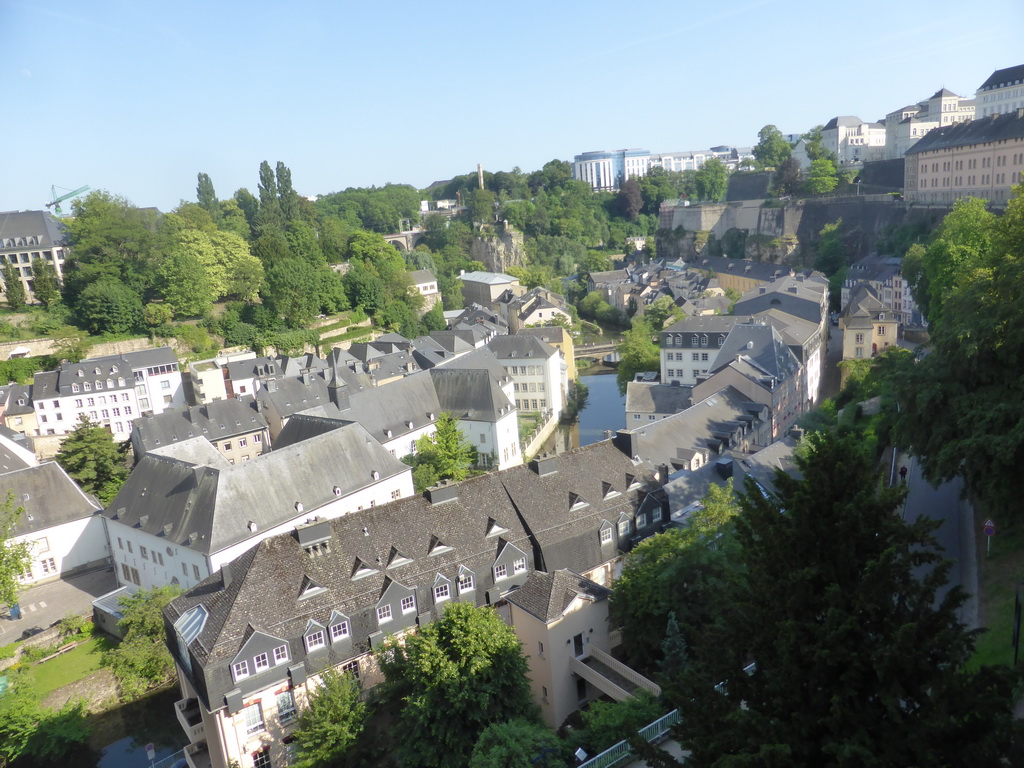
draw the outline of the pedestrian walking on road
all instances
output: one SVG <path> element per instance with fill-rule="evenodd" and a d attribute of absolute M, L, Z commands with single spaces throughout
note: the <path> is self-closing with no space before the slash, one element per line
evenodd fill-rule
<path fill-rule="evenodd" d="M 905 485 L 908 472 L 908 468 L 904 465 L 899 469 L 899 474 L 902 481 Z"/>

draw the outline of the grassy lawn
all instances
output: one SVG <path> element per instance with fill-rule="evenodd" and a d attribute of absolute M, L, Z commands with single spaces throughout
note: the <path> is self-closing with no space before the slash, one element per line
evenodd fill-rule
<path fill-rule="evenodd" d="M 977 555 L 979 567 L 980 616 L 981 624 L 988 629 L 978 639 L 976 650 L 971 663 L 972 669 L 983 665 L 1000 664 L 1013 665 L 1012 628 L 1016 584 L 1018 578 L 1024 577 L 1024 523 L 1007 519 L 996 519 L 997 531 L 992 540 L 991 555 L 986 555 L 986 537 L 982 531 L 982 526 L 987 516 L 983 510 L 975 509 L 975 528 L 977 532 Z"/>
<path fill-rule="evenodd" d="M 99 669 L 102 652 L 113 647 L 114 641 L 104 636 L 98 636 L 57 657 L 41 664 L 32 664 L 28 670 L 28 677 L 32 687 L 41 697 L 58 688 L 81 679 Z"/>

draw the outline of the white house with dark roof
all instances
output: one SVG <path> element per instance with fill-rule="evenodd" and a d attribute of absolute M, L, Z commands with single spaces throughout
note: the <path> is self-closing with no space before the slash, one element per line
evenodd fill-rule
<path fill-rule="evenodd" d="M 8 450 L 0 448 L 0 463 L 5 468 L 0 477 L 0 500 L 10 494 L 13 505 L 23 509 L 13 529 L 13 541 L 27 541 L 31 546 L 31 566 L 19 581 L 25 586 L 53 580 L 107 565 L 109 553 L 99 505 L 96 499 L 84 493 L 59 465 L 53 461 L 25 464 L 24 459 Z"/>
<path fill-rule="evenodd" d="M 151 453 L 142 458 L 104 514 L 119 583 L 148 588 L 174 583 L 188 588 L 256 544 L 311 517 L 333 518 L 413 494 L 411 468 L 396 459 L 357 424 L 347 424 L 296 443 L 289 442 L 287 426 L 281 435 L 286 447 L 231 466 L 217 453 L 197 465 L 178 456 Z"/>
<path fill-rule="evenodd" d="M 562 602 L 561 574 L 542 612 L 547 619 L 557 612 L 571 617 L 563 626 L 590 615 L 583 604 L 593 599 L 607 606 L 605 586 L 633 540 L 637 515 L 662 509 L 651 472 L 606 441 L 525 466 L 486 475 L 331 520 L 315 520 L 263 541 L 174 601 L 165 612 L 168 647 L 174 657 L 182 696 L 175 709 L 190 742 L 185 754 L 191 763 L 224 768 L 233 760 L 248 767 L 258 760 L 283 765 L 296 719 L 321 674 L 330 668 L 355 674 L 368 689 L 381 681 L 371 653 L 390 635 L 400 636 L 439 618 L 446 605 L 456 601 L 495 607 L 507 620 L 514 608 L 506 601 L 518 590 L 526 589 L 533 574 L 571 571 L 580 605 Z M 569 683 L 570 693 L 551 689 L 559 701 L 580 695 L 583 700 L 593 699 L 613 681 L 591 669 L 580 683 L 559 673 L 557 687 Z M 575 660 L 603 647 L 607 626 L 587 624 L 584 654 L 571 654 Z M 543 602 L 544 582 L 523 594 L 539 593 L 526 607 Z"/>
<path fill-rule="evenodd" d="M 61 222 L 48 211 L 13 211 L 0 213 L 0 264 L 9 263 L 13 266 L 25 290 L 28 301 L 35 301 L 33 289 L 33 264 L 41 260 L 48 262 L 53 266 L 58 278 L 62 280 L 64 264 L 68 251 L 65 231 Z"/>
<path fill-rule="evenodd" d="M 185 405 L 184 394 L 177 356 L 169 346 L 111 356 L 87 359 L 77 363 L 64 362 L 54 371 L 39 372 L 35 375 L 32 388 L 32 403 L 36 419 L 35 436 L 62 436 L 73 430 L 82 416 L 109 429 L 117 441 L 123 442 L 130 438 L 133 419 L 148 413 L 158 414 L 169 408 L 180 408 Z"/>
<path fill-rule="evenodd" d="M 837 116 L 828 121 L 822 128 L 822 146 L 836 155 L 841 164 L 854 164 L 884 159 L 886 132 L 884 124 L 879 122 L 866 122 L 855 116 Z"/>
<path fill-rule="evenodd" d="M 516 408 L 521 411 L 534 411 L 558 418 L 564 407 L 568 383 L 561 351 L 531 335 L 496 336 L 488 343 L 488 347 L 513 380 L 513 391 Z"/>
<path fill-rule="evenodd" d="M 979 118 L 995 115 L 1013 113 L 1024 107 L 1024 64 L 995 70 L 983 83 L 976 92 L 977 114 Z"/>
<path fill-rule="evenodd" d="M 521 285 L 518 278 L 502 273 L 478 271 L 461 274 L 459 279 L 462 283 L 463 303 L 466 308 L 476 304 L 492 308 L 500 296 L 508 290 L 514 295 L 523 295 L 527 289 Z"/>
<path fill-rule="evenodd" d="M 422 312 L 428 311 L 441 300 L 441 295 L 439 290 L 437 278 L 430 270 L 424 269 L 410 271 L 408 275 L 411 282 L 411 290 L 415 291 L 423 297 L 424 301 Z"/>

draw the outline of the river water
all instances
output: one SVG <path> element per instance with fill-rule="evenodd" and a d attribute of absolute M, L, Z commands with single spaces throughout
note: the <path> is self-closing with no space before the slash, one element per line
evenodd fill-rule
<path fill-rule="evenodd" d="M 544 450 L 557 453 L 594 443 L 604 439 L 606 430 L 613 434 L 625 426 L 625 396 L 618 393 L 616 376 L 612 373 L 596 373 L 580 376 L 579 381 L 589 389 L 586 405 L 579 413 L 577 423 L 569 425 L 561 425 L 553 436 L 544 446 Z"/>

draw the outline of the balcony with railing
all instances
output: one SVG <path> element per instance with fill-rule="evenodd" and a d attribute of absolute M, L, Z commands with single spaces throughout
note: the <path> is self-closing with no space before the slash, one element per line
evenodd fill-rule
<path fill-rule="evenodd" d="M 205 735 L 205 727 L 202 719 L 199 702 L 196 698 L 186 698 L 175 702 L 175 710 L 180 724 L 189 739 L 190 743 L 195 743 L 204 739 Z"/>
<path fill-rule="evenodd" d="M 212 768 L 212 762 L 207 743 L 205 740 L 188 745 L 184 750 L 186 762 L 190 768 Z"/>
<path fill-rule="evenodd" d="M 628 741 L 624 740 L 614 745 L 607 750 L 582 763 L 578 768 L 615 768 L 626 765 L 633 757 L 633 752 Z M 638 736 L 650 743 L 654 744 L 664 739 L 670 728 L 680 721 L 680 716 L 678 710 L 673 711 L 646 726 L 638 731 Z"/>

